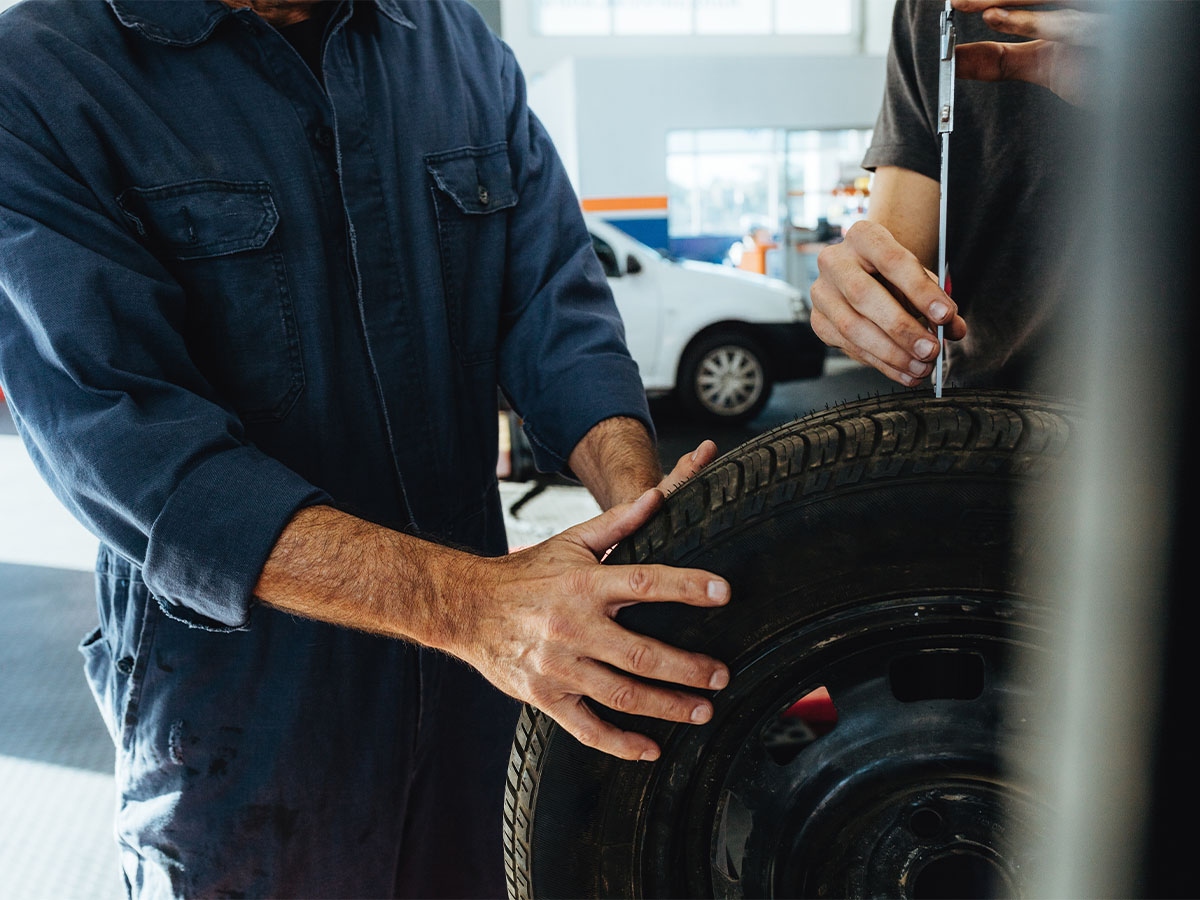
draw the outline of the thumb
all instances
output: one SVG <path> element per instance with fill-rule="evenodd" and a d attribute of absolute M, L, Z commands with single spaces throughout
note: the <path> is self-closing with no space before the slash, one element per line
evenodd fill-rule
<path fill-rule="evenodd" d="M 575 537 L 597 555 L 602 553 L 631 534 L 650 518 L 663 501 L 663 494 L 656 488 L 652 488 L 630 503 L 618 505 L 596 517 L 578 525 L 564 533 Z"/>

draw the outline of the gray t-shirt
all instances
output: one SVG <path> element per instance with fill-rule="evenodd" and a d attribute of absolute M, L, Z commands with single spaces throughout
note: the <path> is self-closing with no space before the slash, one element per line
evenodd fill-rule
<path fill-rule="evenodd" d="M 1055 352 L 1054 314 L 1065 278 L 1071 278 L 1073 235 L 1080 231 L 1071 216 L 1071 191 L 1077 181 L 1070 151 L 1087 115 L 1042 87 L 1019 82 L 987 83 L 959 80 L 956 88 L 955 127 L 950 144 L 947 252 L 952 294 L 969 326 L 965 340 L 951 343 L 948 383 L 963 386 L 1046 387 L 1041 358 Z M 945 5 L 937 0 L 899 0 L 895 10 L 884 101 L 863 167 L 897 166 L 940 179 L 940 143 L 936 128 L 939 63 L 939 15 Z M 978 14 L 955 13 L 958 44 L 983 40 L 1019 41 L 991 30 Z"/>

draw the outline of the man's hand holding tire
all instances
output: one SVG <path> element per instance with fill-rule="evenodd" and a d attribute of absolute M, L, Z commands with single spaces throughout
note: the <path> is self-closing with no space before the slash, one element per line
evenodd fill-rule
<path fill-rule="evenodd" d="M 653 488 L 631 503 L 624 504 L 529 549 L 498 558 L 481 558 L 450 582 L 442 637 L 431 642 L 472 665 L 501 690 L 542 710 L 585 745 L 628 760 L 654 760 L 660 749 L 646 736 L 622 730 L 600 718 L 588 704 L 594 702 L 622 712 L 680 722 L 705 723 L 712 715 L 711 702 L 685 690 L 649 683 L 642 679 L 701 690 L 717 690 L 728 684 L 728 671 L 722 663 L 627 631 L 613 621 L 618 609 L 642 602 L 676 602 L 705 608 L 727 604 L 730 594 L 728 582 L 703 571 L 656 565 L 601 567 L 600 560 L 608 549 L 644 524 L 662 503 L 663 493 Z"/>

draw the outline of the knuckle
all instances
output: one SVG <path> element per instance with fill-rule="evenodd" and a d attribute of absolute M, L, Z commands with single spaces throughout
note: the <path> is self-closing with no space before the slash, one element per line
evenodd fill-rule
<path fill-rule="evenodd" d="M 567 642 L 573 639 L 576 633 L 575 624 L 566 616 L 556 613 L 552 613 L 545 619 L 545 633 L 548 640 L 557 643 Z"/>
<path fill-rule="evenodd" d="M 846 296 L 852 306 L 859 308 L 867 304 L 878 286 L 878 282 L 868 277 L 856 278 L 847 285 L 845 291 Z"/>
<path fill-rule="evenodd" d="M 590 593 L 593 582 L 591 571 L 583 568 L 574 568 L 567 572 L 564 579 L 564 589 L 572 596 L 582 596 Z"/>
<path fill-rule="evenodd" d="M 590 748 L 594 748 L 598 746 L 599 742 L 599 733 L 594 727 L 578 727 L 574 732 L 576 739 L 583 745 Z"/>
<path fill-rule="evenodd" d="M 853 233 L 856 244 L 860 246 L 866 246 L 878 243 L 882 237 L 889 234 L 888 230 L 877 223 L 866 220 L 860 220 L 849 229 L 846 236 L 848 239 Z"/>
<path fill-rule="evenodd" d="M 866 321 L 856 316 L 849 315 L 840 317 L 837 326 L 839 332 L 847 343 L 856 347 L 862 348 L 865 340 L 869 340 L 871 332 L 869 325 Z"/>
<path fill-rule="evenodd" d="M 612 691 L 609 697 L 607 705 L 613 709 L 622 712 L 628 712 L 633 710 L 636 704 L 638 697 L 638 693 L 634 685 L 622 684 Z"/>
<path fill-rule="evenodd" d="M 895 244 L 893 246 L 889 246 L 878 255 L 879 261 L 883 267 L 890 269 L 900 269 L 910 264 L 915 259 L 911 253 L 901 245 Z"/>
<path fill-rule="evenodd" d="M 566 668 L 558 655 L 545 652 L 541 652 L 534 657 L 534 666 L 539 675 L 549 678 L 558 679 L 566 674 Z"/>
<path fill-rule="evenodd" d="M 822 308 L 829 300 L 829 294 L 831 290 L 828 278 L 825 274 L 820 274 L 810 287 L 809 292 L 810 299 L 814 308 L 814 312 Z"/>
<path fill-rule="evenodd" d="M 840 249 L 841 244 L 832 244 L 824 246 L 819 252 L 817 258 L 818 266 L 822 271 L 833 265 L 844 251 Z M 850 236 L 848 232 L 847 238 Z"/>
<path fill-rule="evenodd" d="M 537 708 L 545 710 L 552 705 L 553 698 L 552 694 L 540 681 L 534 680 L 529 685 L 527 689 L 527 701 Z"/>
<path fill-rule="evenodd" d="M 547 674 L 546 668 L 549 662 L 547 654 L 542 649 L 537 649 L 527 655 L 529 670 L 539 676 L 543 676 Z"/>
<path fill-rule="evenodd" d="M 626 655 L 627 670 L 636 674 L 648 674 L 654 671 L 657 665 L 657 655 L 652 646 L 645 642 L 637 642 L 628 649 Z"/>
<path fill-rule="evenodd" d="M 923 336 L 928 336 L 928 332 L 904 309 L 898 305 L 888 309 L 881 325 L 886 333 L 909 345 Z"/>
<path fill-rule="evenodd" d="M 870 325 L 866 320 L 858 317 L 848 317 L 842 327 L 843 333 L 858 346 L 862 346 L 872 333 Z"/>
<path fill-rule="evenodd" d="M 707 686 L 717 670 L 717 666 L 708 660 L 701 658 L 692 658 L 687 667 L 687 684 Z"/>
<path fill-rule="evenodd" d="M 628 582 L 631 593 L 635 596 L 646 596 L 652 591 L 655 583 L 655 579 L 651 571 L 647 569 L 639 567 L 635 567 L 630 570 L 628 574 Z"/>
<path fill-rule="evenodd" d="M 845 240 L 860 240 L 869 236 L 872 223 L 867 220 L 859 220 L 851 225 L 845 235 Z"/>

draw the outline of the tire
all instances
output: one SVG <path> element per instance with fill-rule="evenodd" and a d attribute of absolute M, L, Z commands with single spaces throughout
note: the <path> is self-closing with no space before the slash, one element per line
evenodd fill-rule
<path fill-rule="evenodd" d="M 723 660 L 731 668 L 731 685 L 713 696 L 714 717 L 702 727 L 642 719 L 599 709 L 609 721 L 650 734 L 663 750 L 656 763 L 629 763 L 585 748 L 541 713 L 526 707 L 512 748 L 504 811 L 509 900 L 558 897 L 895 897 L 1023 895 L 1027 860 L 1018 859 L 1013 836 L 1020 826 L 1036 836 L 1043 811 L 1023 769 L 1031 733 L 1049 612 L 1025 584 L 1026 565 L 1054 553 L 1013 526 L 1019 500 L 1064 466 L 1075 414 L 1068 405 L 1014 393 L 948 392 L 942 399 L 911 392 L 851 403 L 773 430 L 725 455 L 672 495 L 654 517 L 609 555 L 609 564 L 660 563 L 703 568 L 724 575 L 732 585 L 731 604 L 713 611 L 660 603 L 629 607 L 617 617 L 626 627 Z"/>
<path fill-rule="evenodd" d="M 744 423 L 756 417 L 768 402 L 773 385 L 765 351 L 757 340 L 739 331 L 722 329 L 703 334 L 690 345 L 682 356 L 677 381 L 677 393 L 680 403 L 688 414 L 701 422 L 727 425 Z"/>

